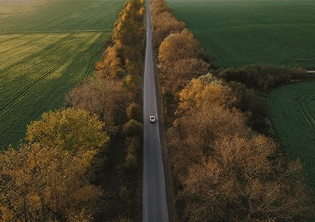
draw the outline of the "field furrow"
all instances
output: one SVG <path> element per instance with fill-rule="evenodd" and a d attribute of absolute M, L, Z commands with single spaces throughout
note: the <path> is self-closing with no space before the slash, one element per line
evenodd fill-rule
<path fill-rule="evenodd" d="M 47 70 L 46 70 L 38 77 L 34 79 L 28 84 L 25 86 L 12 96 L 7 99 L 6 100 L 4 103 L 0 104 L 0 115 L 1 115 L 3 111 L 11 106 L 16 102 L 18 98 L 24 94 L 33 87 L 49 75 L 53 73 L 55 71 L 61 66 L 65 63 L 77 53 L 87 42 L 88 41 L 84 41 L 80 43 L 82 44 L 77 45 L 77 48 L 70 54 L 65 56 L 59 61 L 54 65 Z M 89 36 L 85 37 L 87 38 L 91 37 Z"/>
<path fill-rule="evenodd" d="M 67 34 L 64 35 L 48 35 L 43 38 L 39 41 L 32 45 L 30 45 L 24 48 L 16 49 L 16 51 L 7 55 L 6 56 L 4 52 L 4 57 L 1 57 L 0 72 L 0 76 L 2 76 L 6 71 L 35 57 L 41 54 L 47 49 L 56 45 L 57 45 L 63 41 L 68 38 L 71 38 L 71 35 Z M 15 44 L 15 41 L 14 43 L 11 44 Z"/>
<path fill-rule="evenodd" d="M 315 106 L 315 81 L 308 81 L 280 87 L 274 90 L 269 94 L 267 102 L 269 114 L 270 114 L 272 125 L 284 149 L 288 154 L 291 159 L 300 159 L 305 168 L 305 174 L 311 186 L 315 189 L 315 165 L 313 160 L 315 155 Z"/>
<path fill-rule="evenodd" d="M 9 55 L 14 53 L 14 51 L 17 51 L 17 46 L 19 50 L 18 50 L 19 52 L 21 48 L 25 48 L 26 45 L 27 49 L 29 45 L 34 43 L 34 42 L 38 43 L 39 38 L 43 37 L 41 36 L 32 36 L 31 38 L 27 39 L 19 39 L 23 41 L 16 42 L 18 41 L 13 41 L 15 42 L 14 46 L 13 44 L 8 44 L 8 46 L 5 45 L 0 43 L 0 53 L 3 55 Z"/>
<path fill-rule="evenodd" d="M 125 0 L 106 1 L 86 0 L 74 2 L 70 0 L 58 0 L 54 1 L 39 1 L 35 4 L 29 4 L 25 2 L 26 6 L 20 7 L 13 2 L 0 1 L 0 53 L 0 139 L 1 150 L 11 144 L 17 146 L 25 135 L 26 127 L 31 121 L 39 119 L 42 113 L 65 106 L 65 96 L 72 88 L 94 72 L 94 63 L 101 59 L 105 40 L 111 36 L 113 25 L 123 7 Z"/>
<path fill-rule="evenodd" d="M 0 44 L 5 42 L 10 41 L 14 39 L 17 39 L 23 36 L 23 34 L 14 34 L 7 36 L 9 35 L 3 35 L 0 31 Z"/>

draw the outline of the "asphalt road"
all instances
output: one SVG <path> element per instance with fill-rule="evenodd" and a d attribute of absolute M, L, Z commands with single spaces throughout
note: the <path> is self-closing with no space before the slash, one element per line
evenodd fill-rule
<path fill-rule="evenodd" d="M 149 0 L 146 1 L 147 7 L 147 13 L 146 18 L 147 22 L 146 39 L 146 50 L 144 74 L 143 95 L 143 107 L 144 129 L 144 151 L 143 186 L 143 215 L 142 222 L 169 222 L 164 176 L 159 129 L 156 95 L 156 91 L 153 66 L 154 68 L 152 49 L 152 35 L 150 15 Z M 156 123 L 150 123 L 149 121 L 149 116 L 156 116 Z"/>

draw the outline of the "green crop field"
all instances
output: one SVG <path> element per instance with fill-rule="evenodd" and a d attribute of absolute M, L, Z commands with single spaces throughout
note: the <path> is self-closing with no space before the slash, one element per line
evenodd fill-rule
<path fill-rule="evenodd" d="M 173 12 L 178 19 L 185 22 L 188 28 L 192 31 L 195 36 L 211 54 L 215 65 L 223 67 L 239 67 L 250 64 L 270 64 L 289 67 L 298 66 L 311 67 L 315 67 L 315 1 L 309 0 L 210 0 L 167 0 L 167 4 L 173 9 Z"/>
<path fill-rule="evenodd" d="M 299 158 L 304 165 L 306 173 L 306 176 L 311 186 L 315 189 L 315 113 L 315 81 L 308 81 L 280 87 L 274 90 L 269 94 L 267 102 L 273 128 L 275 131 L 278 138 L 280 139 L 281 143 L 291 159 L 295 160 Z"/>
<path fill-rule="evenodd" d="M 63 1 L 59 0 L 53 1 L 35 1 L 30 0 L 26 2 L 14 2 L 0 1 L 0 121 L 0 148 L 4 148 L 9 144 L 18 145 L 25 136 L 26 127 L 31 121 L 39 119 L 42 113 L 60 108 L 65 105 L 65 94 L 85 78 L 93 73 L 95 62 L 101 59 L 102 52 L 105 40 L 111 36 L 113 24 L 118 18 L 118 13 L 122 10 L 125 0 L 105 1 L 92 0 L 88 1 Z"/>

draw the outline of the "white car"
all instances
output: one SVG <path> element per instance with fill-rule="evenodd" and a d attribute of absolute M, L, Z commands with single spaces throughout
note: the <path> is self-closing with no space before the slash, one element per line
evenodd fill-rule
<path fill-rule="evenodd" d="M 150 115 L 149 120 L 151 123 L 155 123 L 156 121 L 156 120 L 155 116 L 151 116 Z"/>

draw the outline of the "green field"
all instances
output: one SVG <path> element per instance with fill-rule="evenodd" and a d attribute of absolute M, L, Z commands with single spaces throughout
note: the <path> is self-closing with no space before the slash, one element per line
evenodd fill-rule
<path fill-rule="evenodd" d="M 111 36 L 113 24 L 117 19 L 125 1 L 73 1 L 30 1 L 22 6 L 23 2 L 6 3 L 0 0 L 0 111 L 0 148 L 4 148 L 9 144 L 18 145 L 25 136 L 26 126 L 33 120 L 39 119 L 42 113 L 60 108 L 65 105 L 65 94 L 85 78 L 93 73 L 95 62 L 101 59 L 102 52 L 105 40 Z"/>
<path fill-rule="evenodd" d="M 239 67 L 251 64 L 270 64 L 289 67 L 298 66 L 311 67 L 315 67 L 315 1 L 307 0 L 232 0 L 167 0 L 167 4 L 173 9 L 173 12 L 178 19 L 185 22 L 188 28 L 192 31 L 195 36 L 211 54 L 215 65 L 226 67 Z"/>
<path fill-rule="evenodd" d="M 295 160 L 299 158 L 304 165 L 306 173 L 306 176 L 311 186 L 315 189 L 315 113 L 315 81 L 308 81 L 280 87 L 274 90 L 269 94 L 267 102 L 268 108 L 270 115 L 273 129 L 275 130 L 277 136 L 280 140 L 283 147 L 291 159 Z"/>

